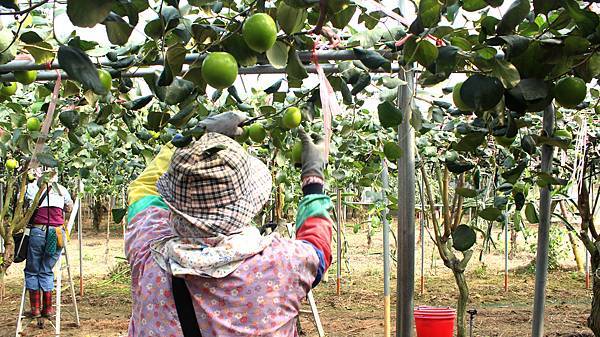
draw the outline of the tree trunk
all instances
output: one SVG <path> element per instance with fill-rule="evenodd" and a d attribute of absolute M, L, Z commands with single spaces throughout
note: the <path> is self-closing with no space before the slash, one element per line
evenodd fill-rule
<path fill-rule="evenodd" d="M 509 259 L 513 259 L 515 256 L 517 252 L 518 247 L 517 243 L 518 233 L 516 229 L 515 228 L 511 228 L 510 244 Z"/>
<path fill-rule="evenodd" d="M 597 252 L 591 255 L 591 263 L 593 279 L 593 290 L 592 305 L 590 315 L 587 320 L 587 325 L 593 332 L 595 336 L 600 336 L 600 278 L 596 275 L 596 271 L 600 264 L 600 254 Z"/>
<path fill-rule="evenodd" d="M 578 245 L 576 239 L 574 235 L 570 230 L 568 234 L 569 239 L 576 264 L 579 272 L 585 272 L 584 263 L 580 253 L 578 249 Z"/>
<path fill-rule="evenodd" d="M 100 198 L 94 198 L 94 199 L 91 204 L 92 218 L 92 225 L 95 231 L 98 232 L 100 231 L 100 227 L 102 215 L 103 206 L 102 202 Z"/>
<path fill-rule="evenodd" d="M 456 283 L 459 289 L 459 295 L 457 305 L 457 316 L 456 321 L 457 333 L 456 337 L 467 337 L 466 325 L 467 303 L 468 305 L 469 293 L 468 286 L 465 277 L 464 272 L 461 272 L 453 270 L 454 278 L 455 276 Z M 600 283 L 599 288 L 600 290 Z M 600 310 L 600 303 L 599 308 Z"/>
<path fill-rule="evenodd" d="M 14 260 L 14 256 L 15 244 L 13 237 L 12 226 L 8 226 L 5 228 L 6 232 L 6 237 L 4 241 L 4 252 L 2 255 L 2 264 L 0 264 L 0 274 L 4 275 L 7 270 L 10 266 Z"/>

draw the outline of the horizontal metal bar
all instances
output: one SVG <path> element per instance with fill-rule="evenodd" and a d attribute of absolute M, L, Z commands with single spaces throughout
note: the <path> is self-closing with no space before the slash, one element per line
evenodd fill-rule
<path fill-rule="evenodd" d="M 59 62 L 55 60 L 49 64 L 37 64 L 33 61 L 29 60 L 15 60 L 4 64 L 0 65 L 0 73 L 17 71 L 38 70 L 50 70 L 61 69 Z M 335 61 L 344 61 L 357 59 L 353 51 L 349 50 L 330 50 L 326 51 L 318 51 L 315 55 L 320 62 Z M 184 64 L 190 64 L 198 61 L 202 61 L 206 55 L 206 53 L 201 54 L 195 53 L 185 55 Z M 297 53 L 301 61 L 307 63 L 312 62 L 312 52 L 302 51 Z M 154 61 L 135 65 L 140 67 L 158 65 L 163 65 L 164 61 L 163 58 L 158 58 Z M 105 57 L 100 57 L 96 63 L 100 64 L 103 67 L 109 67 L 114 63 Z M 381 51 L 377 51 L 383 56 L 391 60 L 395 58 L 398 54 Z M 261 55 L 258 59 L 260 64 L 268 64 L 267 58 Z"/>
<path fill-rule="evenodd" d="M 239 75 L 262 74 L 286 74 L 286 68 L 278 69 L 270 65 L 257 65 L 255 66 L 239 68 Z M 125 71 L 121 73 L 121 77 L 137 78 L 156 73 L 157 69 L 155 68 L 142 68 L 138 69 Z M 43 70 L 38 72 L 36 81 L 53 81 L 57 79 L 57 75 L 56 71 Z M 326 74 L 330 74 L 339 72 L 338 66 L 334 64 L 322 64 L 321 66 Z M 11 82 L 16 81 L 13 73 L 7 73 L 9 74 L 0 75 L 0 82 Z M 311 64 L 304 66 L 308 73 L 317 73 L 316 66 Z M 392 73 L 398 72 L 400 68 L 398 64 L 392 64 Z M 69 76 L 65 72 L 61 70 L 61 79 L 69 79 Z M 370 72 L 377 73 L 387 73 L 380 69 Z"/>

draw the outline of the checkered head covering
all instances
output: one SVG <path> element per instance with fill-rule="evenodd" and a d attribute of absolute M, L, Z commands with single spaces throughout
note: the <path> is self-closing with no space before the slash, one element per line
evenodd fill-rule
<path fill-rule="evenodd" d="M 272 181 L 269 171 L 261 161 L 251 155 L 238 143 L 229 137 L 215 133 L 208 133 L 186 147 L 175 150 L 168 169 L 157 182 L 158 191 L 171 209 L 174 216 L 184 220 L 196 227 L 187 232 L 194 232 L 198 229 L 210 236 L 227 236 L 241 232 L 251 221 L 267 201 L 271 192 Z"/>

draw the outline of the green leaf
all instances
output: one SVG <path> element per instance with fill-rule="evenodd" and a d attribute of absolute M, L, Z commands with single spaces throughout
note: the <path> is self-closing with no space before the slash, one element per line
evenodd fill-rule
<path fill-rule="evenodd" d="M 466 11 L 473 12 L 473 11 L 477 11 L 484 8 L 488 6 L 488 4 L 483 0 L 464 0 L 462 8 Z"/>
<path fill-rule="evenodd" d="M 382 68 L 387 71 L 391 71 L 391 63 L 386 59 L 382 55 L 376 51 L 372 50 L 364 50 L 360 48 L 353 48 L 354 55 L 367 67 L 372 70 L 375 70 L 381 67 Z"/>
<path fill-rule="evenodd" d="M 124 104 L 127 109 L 134 110 L 138 110 L 144 107 L 149 104 L 152 100 L 153 99 L 153 95 L 149 95 L 141 97 L 140 97 Z"/>
<path fill-rule="evenodd" d="M 539 219 L 537 211 L 533 203 L 527 203 L 525 207 L 525 215 L 528 222 L 532 224 L 536 224 L 539 223 Z"/>
<path fill-rule="evenodd" d="M 78 49 L 63 45 L 59 49 L 57 56 L 59 63 L 69 76 L 71 78 L 80 82 L 86 89 L 90 89 L 99 95 L 104 95 L 108 93 L 108 90 L 104 87 L 100 81 L 97 69 L 86 54 L 82 51 Z"/>
<path fill-rule="evenodd" d="M 402 121 L 402 113 L 399 108 L 395 106 L 392 102 L 385 101 L 378 105 L 378 112 L 379 120 L 381 125 L 386 128 L 391 127 L 397 127 Z"/>
<path fill-rule="evenodd" d="M 175 78 L 172 84 L 167 87 L 163 87 L 164 91 L 159 90 L 158 97 L 162 99 L 165 103 L 172 105 L 178 104 L 190 98 L 194 92 L 195 86 L 192 82 L 178 78 Z"/>
<path fill-rule="evenodd" d="M 38 43 L 26 45 L 24 48 L 33 56 L 37 64 L 43 64 L 52 61 L 56 54 L 52 51 L 53 47 L 50 43 L 46 42 L 36 42 Z"/>
<path fill-rule="evenodd" d="M 468 152 L 473 151 L 483 143 L 486 137 L 486 134 L 478 133 L 470 133 L 461 138 L 459 142 L 452 147 L 457 151 Z"/>
<path fill-rule="evenodd" d="M 591 34 L 595 31 L 599 24 L 599 19 L 598 15 L 590 11 L 586 10 L 580 8 L 578 2 L 574 0 L 560 0 L 560 2 L 566 10 L 568 14 L 575 22 L 577 26 L 582 32 L 584 36 Z"/>
<path fill-rule="evenodd" d="M 472 43 L 468 40 L 460 36 L 454 36 L 450 38 L 450 41 L 451 45 L 459 48 L 464 51 L 470 51 L 472 47 Z"/>
<path fill-rule="evenodd" d="M 414 59 L 421 65 L 424 67 L 431 65 L 437 58 L 439 54 L 438 48 L 433 44 L 427 40 L 421 40 L 417 45 L 414 55 Z"/>
<path fill-rule="evenodd" d="M 560 0 L 533 0 L 534 13 L 537 15 L 542 14 L 546 15 L 549 12 L 556 9 L 560 8 Z"/>
<path fill-rule="evenodd" d="M 478 215 L 482 218 L 488 221 L 496 221 L 502 214 L 500 210 L 494 207 L 489 206 L 485 208 L 478 212 Z"/>
<path fill-rule="evenodd" d="M 468 250 L 475 244 L 476 240 L 476 234 L 474 230 L 469 226 L 461 224 L 452 232 L 453 248 L 459 251 L 463 252 Z"/>
<path fill-rule="evenodd" d="M 308 11 L 303 8 L 296 8 L 289 6 L 284 2 L 281 2 L 277 8 L 277 22 L 281 28 L 286 34 L 290 35 L 295 33 L 301 31 L 308 16 Z"/>
<path fill-rule="evenodd" d="M 371 77 L 369 73 L 365 72 L 361 72 L 357 80 L 353 85 L 351 92 L 350 91 L 351 95 L 355 95 L 362 91 L 365 88 L 371 83 Z"/>
<path fill-rule="evenodd" d="M 520 79 L 520 75 L 516 67 L 511 63 L 505 60 L 494 59 L 493 70 L 492 74 L 496 77 L 499 78 L 505 88 L 510 88 L 515 87 L 519 83 Z"/>
<path fill-rule="evenodd" d="M 295 48 L 290 48 L 288 54 L 288 58 L 287 56 L 288 63 L 286 68 L 286 72 L 288 76 L 288 81 L 289 79 L 296 80 L 302 80 L 308 77 L 308 73 L 303 65 Z"/>
<path fill-rule="evenodd" d="M 288 62 L 288 55 L 290 48 L 287 44 L 281 41 L 276 41 L 274 45 L 270 49 L 266 51 L 267 58 L 272 66 L 277 69 L 282 69 L 286 67 Z"/>
<path fill-rule="evenodd" d="M 110 13 L 103 23 L 105 25 L 108 38 L 111 43 L 117 45 L 125 45 L 128 41 L 134 28 L 120 16 L 114 13 Z"/>
<path fill-rule="evenodd" d="M 515 0 L 503 16 L 498 25 L 496 31 L 497 35 L 505 35 L 511 33 L 526 17 L 530 11 L 530 0 Z"/>
<path fill-rule="evenodd" d="M 54 168 L 54 167 L 58 167 L 59 163 L 56 159 L 51 153 L 47 152 L 43 152 L 38 154 L 36 158 L 38 159 L 39 163 L 43 166 Z"/>
<path fill-rule="evenodd" d="M 496 78 L 479 74 L 475 74 L 468 78 L 461 87 L 460 94 L 467 106 L 473 107 L 477 110 L 482 111 L 488 110 L 496 106 L 502 98 L 504 94 L 504 89 L 501 82 Z"/>
<path fill-rule="evenodd" d="M 346 27 L 352 19 L 357 9 L 357 5 L 350 5 L 345 8 L 330 15 L 332 26 L 335 28 L 342 29 Z"/>
<path fill-rule="evenodd" d="M 97 24 L 103 22 L 108 16 L 115 1 L 113 0 L 92 1 L 88 0 L 67 0 L 67 14 L 70 20 L 75 26 L 84 27 L 93 27 Z"/>
<path fill-rule="evenodd" d="M 457 194 L 466 198 L 473 198 L 477 196 L 478 194 L 478 192 L 477 191 L 473 189 L 467 188 L 461 187 L 463 188 L 456 188 L 455 191 Z"/>
<path fill-rule="evenodd" d="M 182 109 L 176 114 L 170 118 L 168 122 L 172 124 L 174 126 L 178 128 L 180 128 L 186 125 L 189 120 L 193 117 L 196 111 L 197 106 L 196 106 L 192 104 L 187 106 Z"/>
<path fill-rule="evenodd" d="M 145 125 L 148 130 L 158 131 L 162 130 L 164 126 L 168 123 L 171 117 L 169 113 L 165 112 L 157 111 L 152 111 L 148 113 L 147 120 L 147 124 Z"/>
<path fill-rule="evenodd" d="M 441 13 L 441 9 L 442 7 L 438 0 L 421 0 L 419 3 L 419 15 L 422 23 L 425 28 L 429 28 L 433 27 L 440 21 Z"/>

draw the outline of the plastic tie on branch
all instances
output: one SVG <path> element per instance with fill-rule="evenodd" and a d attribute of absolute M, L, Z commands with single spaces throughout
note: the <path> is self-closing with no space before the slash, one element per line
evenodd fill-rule
<path fill-rule="evenodd" d="M 324 137 L 324 152 L 326 157 L 328 157 L 330 150 L 330 144 L 332 133 L 332 119 L 334 115 L 341 114 L 341 108 L 338 102 L 334 91 L 326 76 L 324 71 L 319 62 L 316 52 L 318 48 L 318 43 L 315 41 L 312 52 L 311 59 L 314 64 L 318 75 L 319 83 L 319 90 L 322 109 L 323 113 Z"/>
<path fill-rule="evenodd" d="M 51 99 L 46 116 L 42 124 L 42 127 L 40 131 L 40 135 L 38 139 L 31 159 L 30 168 L 34 169 L 38 167 L 39 162 L 37 159 L 37 155 L 41 152 L 46 142 L 56 108 L 57 103 L 60 89 L 62 82 L 62 78 L 60 70 L 56 68 L 57 78 L 52 94 Z M 47 70 L 52 70 L 52 62 L 50 61 L 45 64 Z"/>

